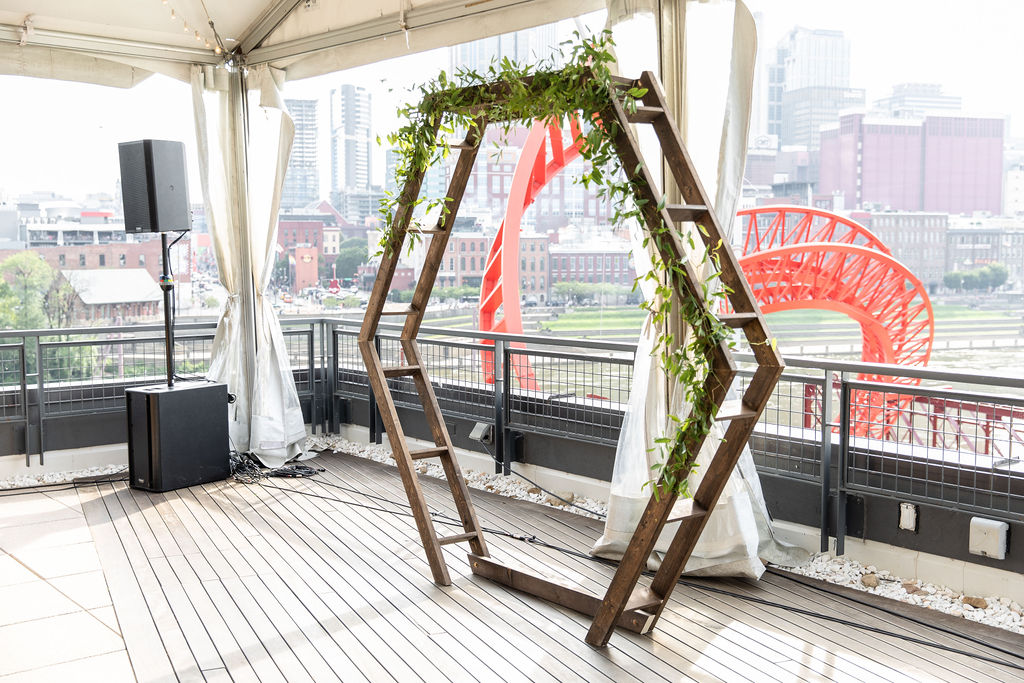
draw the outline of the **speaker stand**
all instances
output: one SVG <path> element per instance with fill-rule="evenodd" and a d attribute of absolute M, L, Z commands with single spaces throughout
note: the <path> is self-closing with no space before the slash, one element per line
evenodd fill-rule
<path fill-rule="evenodd" d="M 169 388 L 174 386 L 174 336 L 173 323 L 172 296 L 174 285 L 169 266 L 170 252 L 167 232 L 161 232 L 162 258 L 162 274 L 160 280 L 160 287 L 163 292 L 164 322 L 165 332 L 165 347 L 167 378 L 167 384 Z"/>

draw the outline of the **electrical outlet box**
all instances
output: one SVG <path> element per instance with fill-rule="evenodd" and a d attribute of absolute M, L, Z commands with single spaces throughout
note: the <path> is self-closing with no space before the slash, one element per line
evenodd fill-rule
<path fill-rule="evenodd" d="M 917 532 L 918 514 L 918 510 L 916 505 L 904 502 L 899 505 L 899 529 Z"/>
<path fill-rule="evenodd" d="M 1005 522 L 976 517 L 972 517 L 970 522 L 969 545 L 969 553 L 1001 560 L 1005 559 L 1006 554 L 1009 525 Z"/>

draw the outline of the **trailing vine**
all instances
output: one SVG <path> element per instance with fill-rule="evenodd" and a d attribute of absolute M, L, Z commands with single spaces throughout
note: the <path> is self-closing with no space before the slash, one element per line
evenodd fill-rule
<path fill-rule="evenodd" d="M 694 468 L 698 447 L 711 430 L 716 408 L 712 393 L 722 388 L 712 373 L 712 362 L 729 330 L 712 314 L 718 299 L 728 294 L 718 283 L 718 247 L 708 250 L 691 235 L 663 221 L 665 198 L 654 208 L 643 197 L 651 194 L 640 163 L 634 168 L 624 168 L 616 141 L 622 132 L 610 106 L 613 97 L 628 111 L 635 111 L 646 90 L 618 81 L 610 71 L 614 60 L 610 32 L 565 43 L 557 56 L 526 67 L 506 59 L 490 65 L 483 73 L 462 68 L 450 76 L 442 71 L 437 78 L 418 87 L 420 100 L 398 110 L 405 123 L 386 139 L 397 152 L 396 180 L 402 194 L 387 194 L 381 202 L 381 214 L 386 228 L 380 243 L 385 254 L 399 248 L 404 238 L 419 238 L 414 230 L 401 235 L 414 218 L 440 208 L 440 226 L 449 218 L 446 197 L 419 197 L 417 182 L 431 165 L 442 162 L 451 152 L 449 140 L 457 133 L 480 134 L 482 123 L 499 126 L 506 133 L 515 126 L 531 126 L 535 120 L 559 120 L 577 112 L 588 125 L 581 127 L 581 156 L 587 164 L 579 181 L 613 206 L 612 222 L 618 226 L 634 220 L 647 227 L 645 246 L 654 239 L 654 269 L 646 276 L 654 283 L 656 296 L 641 305 L 650 312 L 657 327 L 656 351 L 664 368 L 691 408 L 686 415 L 668 415 L 676 431 L 657 440 L 664 455 L 653 472 L 653 492 L 687 495 L 687 477 Z M 687 261 L 687 254 L 698 256 L 696 265 Z"/>

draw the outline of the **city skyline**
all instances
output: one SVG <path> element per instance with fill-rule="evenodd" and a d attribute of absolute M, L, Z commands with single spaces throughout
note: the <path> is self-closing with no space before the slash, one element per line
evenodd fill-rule
<path fill-rule="evenodd" d="M 1024 47 L 1010 32 L 1024 21 L 1024 4 L 1005 2 L 985 3 L 964 13 L 953 2 L 859 3 L 855 9 L 836 2 L 791 1 L 784 4 L 750 0 L 751 10 L 762 13 L 761 48 L 772 52 L 781 37 L 795 26 L 842 30 L 851 42 L 850 87 L 865 89 L 869 104 L 891 93 L 893 85 L 904 82 L 939 83 L 947 94 L 962 97 L 966 112 L 1009 117 L 1008 138 L 1024 137 L 1024 94 L 999 84 L 1000 66 L 1024 62 Z M 0 133 L 6 158 L 19 160 L 0 169 L 0 191 L 10 195 L 49 189 L 77 198 L 89 193 L 113 193 L 117 176 L 116 142 L 147 137 L 184 140 L 189 150 L 190 183 L 199 197 L 189 85 L 156 75 L 130 90 L 0 75 L 0 81 L 14 106 L 4 113 L 7 124 Z M 448 66 L 448 48 L 444 48 L 286 85 L 287 98 L 308 98 L 313 91 L 346 83 L 376 85 L 380 102 L 373 136 L 386 132 L 380 127 L 393 123 L 393 108 L 409 97 L 398 82 L 382 83 L 381 75 L 401 73 L 405 82 L 422 82 Z M 327 184 L 326 160 L 320 153 L 321 189 Z M 383 171 L 383 150 L 374 150 L 374 167 Z M 101 102 L 101 107 L 76 106 L 72 115 L 69 103 Z M 948 49 L 958 45 L 970 45 L 970 50 Z M 383 184 L 377 173 L 372 184 Z M 320 121 L 327 120 L 321 106 Z"/>

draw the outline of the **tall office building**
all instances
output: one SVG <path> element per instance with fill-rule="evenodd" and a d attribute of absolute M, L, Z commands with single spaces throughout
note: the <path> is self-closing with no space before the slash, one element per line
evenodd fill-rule
<path fill-rule="evenodd" d="M 453 74 L 461 68 L 485 74 L 488 67 L 495 60 L 507 59 L 520 64 L 532 64 L 556 54 L 559 48 L 555 24 L 547 25 L 486 38 L 454 46 L 449 49 L 450 69 Z"/>
<path fill-rule="evenodd" d="M 330 92 L 332 191 L 336 193 L 348 190 L 368 190 L 371 182 L 371 95 L 365 88 L 346 84 Z"/>
<path fill-rule="evenodd" d="M 282 209 L 294 209 L 303 207 L 319 198 L 317 99 L 286 99 L 285 104 L 295 126 L 295 133 L 280 204 Z"/>
<path fill-rule="evenodd" d="M 813 150 L 820 146 L 820 126 L 834 123 L 841 111 L 848 108 L 863 107 L 865 100 L 864 90 L 849 88 L 850 58 L 850 42 L 841 31 L 814 29 L 795 27 L 780 42 L 776 51 L 776 64 L 769 71 L 769 131 L 774 127 L 780 136 L 780 145 L 797 145 Z"/>
<path fill-rule="evenodd" d="M 893 86 L 892 94 L 875 102 L 875 108 L 880 110 L 893 117 L 900 118 L 920 118 L 928 115 L 955 112 L 962 110 L 962 98 L 958 96 L 946 95 L 942 93 L 942 86 L 938 84 L 918 83 L 901 83 Z"/>

